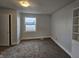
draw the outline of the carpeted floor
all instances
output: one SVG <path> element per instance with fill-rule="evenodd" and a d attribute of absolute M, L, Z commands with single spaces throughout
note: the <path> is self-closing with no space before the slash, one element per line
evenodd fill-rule
<path fill-rule="evenodd" d="M 22 41 L 19 45 L 11 47 L 2 52 L 1 51 L 1 56 L 5 58 L 70 58 L 70 56 L 68 55 L 59 47 L 50 39 L 46 39 L 42 40 L 38 39 L 39 40 L 32 40 Z"/>

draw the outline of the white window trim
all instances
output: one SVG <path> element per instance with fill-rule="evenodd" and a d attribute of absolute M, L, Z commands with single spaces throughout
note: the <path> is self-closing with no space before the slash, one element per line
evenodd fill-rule
<path fill-rule="evenodd" d="M 37 28 L 37 18 L 35 17 L 24 17 L 27 18 L 36 18 L 36 22 L 35 29 L 34 31 L 26 31 L 26 26 L 24 21 L 24 23 L 25 27 L 24 25 L 25 28 L 25 32 L 36 32 Z M 25 20 L 25 19 L 24 18 L 24 20 Z"/>

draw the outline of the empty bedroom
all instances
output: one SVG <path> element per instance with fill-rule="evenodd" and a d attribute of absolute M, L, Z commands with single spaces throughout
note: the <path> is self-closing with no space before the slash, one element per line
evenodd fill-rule
<path fill-rule="evenodd" d="M 78 37 L 79 32 L 78 23 L 79 23 L 78 19 L 79 13 L 79 0 L 0 0 L 0 58 L 78 58 L 79 56 L 79 51 L 78 53 L 79 47 L 79 35 Z"/>

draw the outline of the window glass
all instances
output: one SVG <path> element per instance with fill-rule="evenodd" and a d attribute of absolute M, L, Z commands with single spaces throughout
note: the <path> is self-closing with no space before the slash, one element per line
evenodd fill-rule
<path fill-rule="evenodd" d="M 25 17 L 25 28 L 26 32 L 29 32 L 36 31 L 36 18 L 34 17 Z"/>

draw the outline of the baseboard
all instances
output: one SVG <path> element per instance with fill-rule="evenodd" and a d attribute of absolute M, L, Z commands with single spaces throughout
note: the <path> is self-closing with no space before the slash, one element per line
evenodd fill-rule
<path fill-rule="evenodd" d="M 50 38 L 61 48 L 69 55 L 72 57 L 71 53 L 66 50 L 63 46 L 52 37 Z"/>
<path fill-rule="evenodd" d="M 12 42 L 11 45 L 17 45 L 17 42 Z"/>
<path fill-rule="evenodd" d="M 17 44 L 19 44 L 21 39 L 20 38 L 17 42 Z"/>
<path fill-rule="evenodd" d="M 46 38 L 50 38 L 50 36 L 42 36 L 38 37 L 22 37 L 21 40 L 33 39 L 39 39 L 40 38 L 41 39 Z"/>

